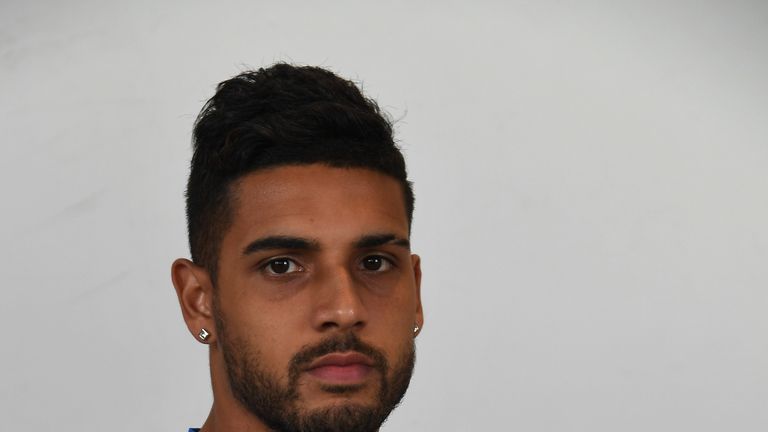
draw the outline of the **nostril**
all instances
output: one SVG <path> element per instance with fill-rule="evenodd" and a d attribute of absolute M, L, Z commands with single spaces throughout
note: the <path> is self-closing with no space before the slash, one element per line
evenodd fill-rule
<path fill-rule="evenodd" d="M 339 329 L 343 327 L 346 328 L 361 329 L 365 326 L 365 322 L 361 320 L 356 321 L 350 325 L 345 324 L 339 321 L 334 320 L 330 320 L 322 323 L 320 327 L 324 331 L 335 329 Z"/>
<path fill-rule="evenodd" d="M 331 321 L 327 321 L 322 324 L 321 327 L 323 330 L 327 330 L 339 327 L 338 323 Z"/>

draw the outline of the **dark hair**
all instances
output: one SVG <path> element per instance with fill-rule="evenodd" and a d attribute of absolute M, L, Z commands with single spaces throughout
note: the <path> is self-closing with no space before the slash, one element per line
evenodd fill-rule
<path fill-rule="evenodd" d="M 188 231 L 192 261 L 208 269 L 215 282 L 220 244 L 224 233 L 232 222 L 231 183 L 246 174 L 269 167 L 321 163 L 332 167 L 372 169 L 395 178 L 402 184 L 406 215 L 410 229 L 414 203 L 412 185 L 407 179 L 404 158 L 394 142 L 392 126 L 380 111 L 376 102 L 365 97 L 354 83 L 318 67 L 302 67 L 279 63 L 268 68 L 245 72 L 219 84 L 216 93 L 205 105 L 197 118 L 193 133 L 193 154 L 186 195 Z"/>

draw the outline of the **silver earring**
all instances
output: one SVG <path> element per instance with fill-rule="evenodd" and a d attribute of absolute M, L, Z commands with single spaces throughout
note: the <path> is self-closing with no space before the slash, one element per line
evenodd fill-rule
<path fill-rule="evenodd" d="M 208 337 L 211 334 L 204 328 L 202 328 L 199 333 L 198 336 L 201 341 L 205 342 Z"/>
<path fill-rule="evenodd" d="M 414 329 L 414 333 L 417 333 L 419 331 L 420 327 L 417 325 L 415 325 Z"/>

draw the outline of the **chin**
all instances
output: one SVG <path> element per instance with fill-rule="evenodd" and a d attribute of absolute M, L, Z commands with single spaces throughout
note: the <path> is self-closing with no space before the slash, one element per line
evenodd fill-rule
<path fill-rule="evenodd" d="M 331 409 L 345 409 L 349 407 L 363 409 L 374 409 L 377 403 L 376 394 L 373 392 L 366 392 L 359 389 L 349 389 L 345 386 L 335 386 L 330 388 L 323 388 L 323 394 L 312 397 L 311 401 L 304 404 L 308 411 Z"/>
<path fill-rule="evenodd" d="M 383 412 L 380 407 L 362 404 L 350 401 L 336 401 L 327 406 L 310 410 L 302 415 L 301 423 L 305 426 L 300 430 L 317 431 L 350 432 L 350 431 L 361 432 L 374 432 L 378 430 L 390 412 Z"/>

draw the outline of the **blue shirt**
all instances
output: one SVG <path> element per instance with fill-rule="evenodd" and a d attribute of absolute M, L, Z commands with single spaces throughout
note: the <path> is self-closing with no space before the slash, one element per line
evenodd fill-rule
<path fill-rule="evenodd" d="M 189 428 L 188 432 L 199 432 L 200 429 L 198 428 Z"/>

